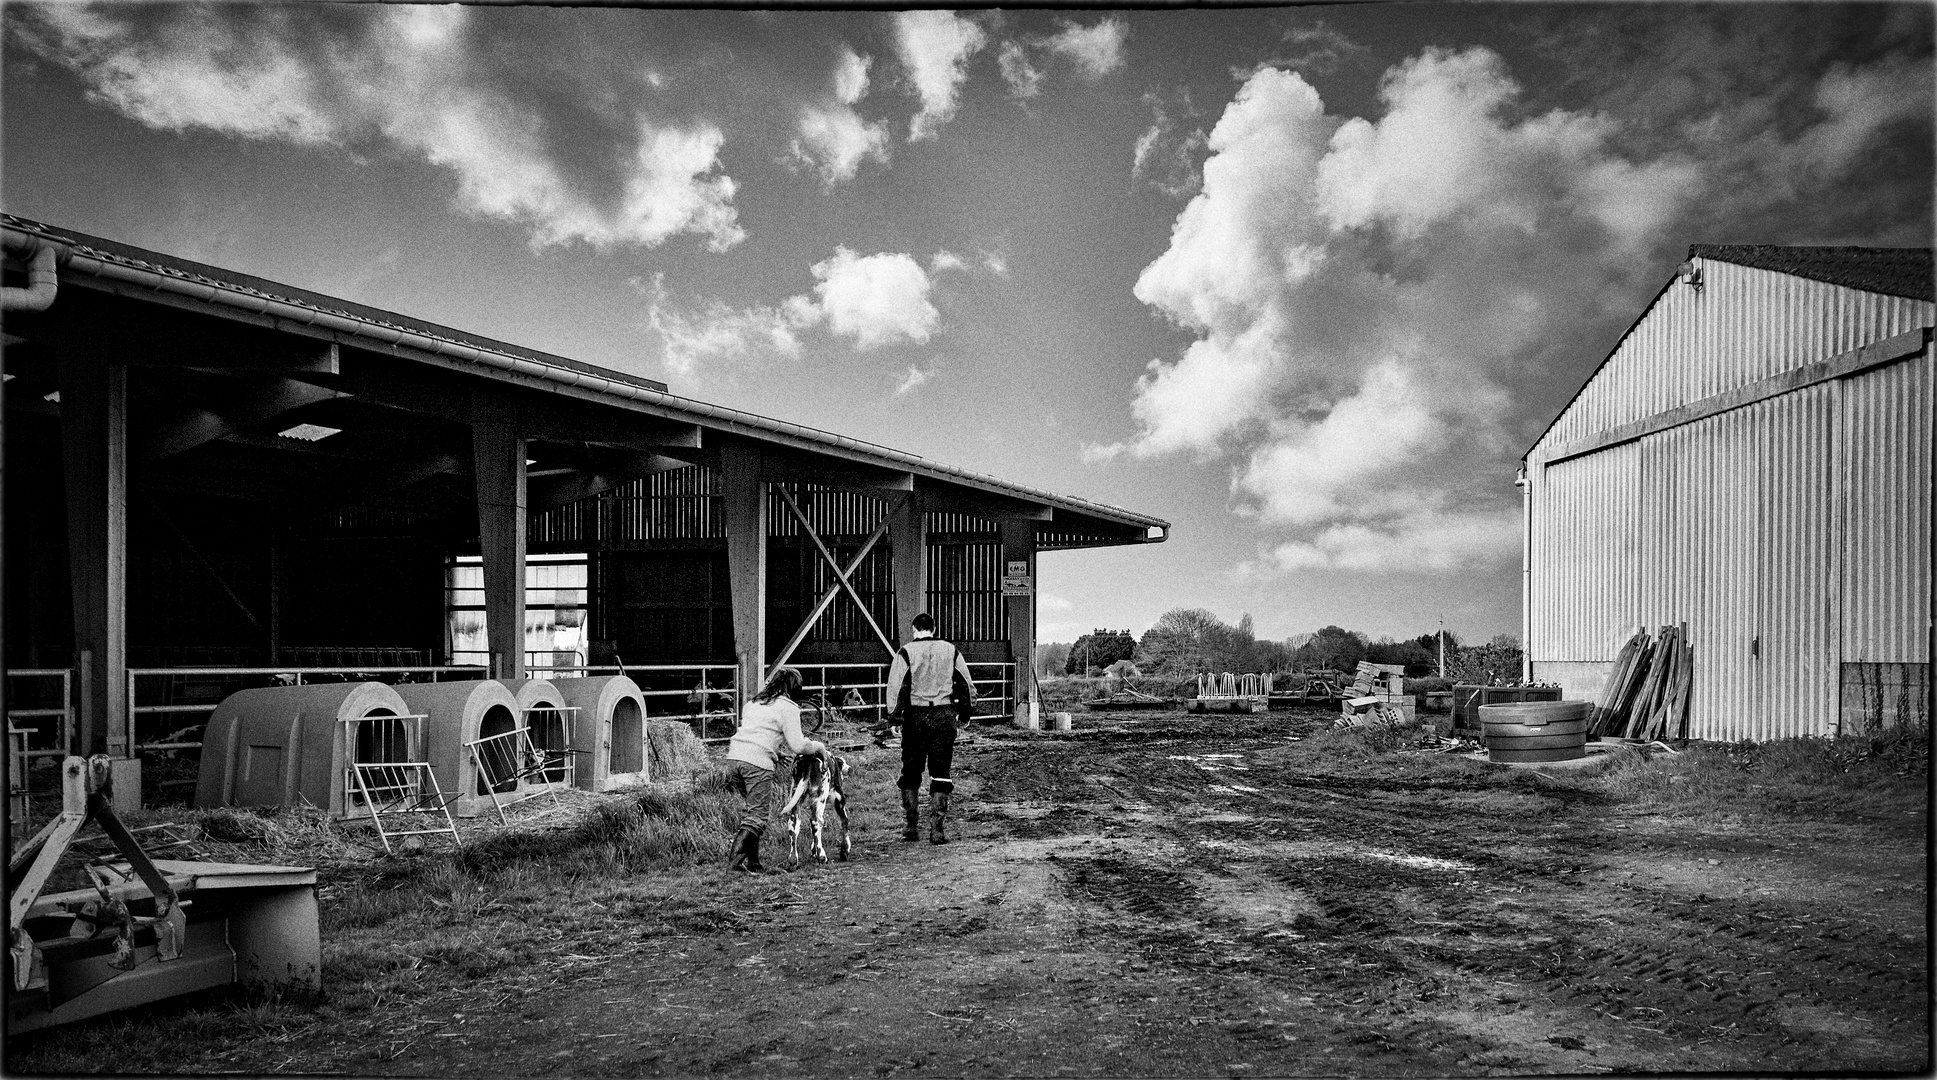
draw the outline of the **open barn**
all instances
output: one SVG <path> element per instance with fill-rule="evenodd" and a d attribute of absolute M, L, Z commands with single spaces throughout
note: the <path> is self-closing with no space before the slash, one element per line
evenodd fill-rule
<path fill-rule="evenodd" d="M 684 398 L 658 382 L 10 215 L 3 219 L 9 283 L 24 300 L 6 320 L 5 655 L 15 705 L 49 704 L 28 720 L 32 753 L 104 752 L 117 759 L 195 749 L 210 710 L 233 690 L 328 671 L 329 677 L 420 678 L 459 668 L 492 679 L 627 672 L 642 685 L 650 716 L 729 716 L 735 693 L 783 661 L 806 668 L 811 685 L 879 704 L 885 668 L 914 614 L 927 609 L 973 665 L 985 712 L 1026 724 L 1035 716 L 1033 582 L 1041 553 L 1164 541 L 1168 523 L 1140 513 L 1032 488 L 808 426 Z"/>

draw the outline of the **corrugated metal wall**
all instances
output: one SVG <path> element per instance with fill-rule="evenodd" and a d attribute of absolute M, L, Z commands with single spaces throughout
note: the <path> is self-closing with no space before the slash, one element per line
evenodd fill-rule
<path fill-rule="evenodd" d="M 1535 678 L 1561 682 L 1570 697 L 1598 695 L 1618 646 L 1637 629 L 1686 622 L 1696 661 L 1689 734 L 1708 739 L 1768 738 L 1837 731 L 1842 663 L 1855 660 L 1929 662 L 1932 354 L 1792 392 L 1546 467 L 1543 455 L 1593 435 L 1932 323 L 1933 306 L 1716 262 L 1704 262 L 1705 290 L 1672 287 L 1529 456 L 1531 570 L 1528 639 Z"/>
<path fill-rule="evenodd" d="M 1639 444 L 1630 443 L 1532 471 L 1533 498 L 1541 509 L 1533 522 L 1533 624 L 1527 637 L 1535 657 L 1548 662 L 1599 661 L 1612 656 L 1632 633 L 1640 616 L 1636 608 L 1640 476 Z M 1597 613 L 1593 620 L 1578 617 L 1582 609 Z"/>
<path fill-rule="evenodd" d="M 1879 663 L 1930 662 L 1928 634 L 1921 630 L 1931 622 L 1931 518 L 1933 399 L 1933 356 L 1928 348 L 1921 357 L 1857 376 L 1842 383 L 1836 421 L 1845 557 L 1842 565 L 1840 626 L 1843 661 Z M 1906 577 L 1899 569 L 1904 567 L 1919 568 Z"/>
<path fill-rule="evenodd" d="M 1833 478 L 1835 396 L 1843 388 L 1827 382 L 1741 409 L 1757 440 L 1750 465 L 1758 474 L 1758 581 L 1752 631 L 1756 636 L 1756 708 L 1747 719 L 1747 737 L 1757 739 L 1834 731 L 1838 705 L 1838 648 L 1834 610 L 1837 552 L 1836 489 Z"/>
<path fill-rule="evenodd" d="M 1774 272 L 1708 260 L 1696 260 L 1705 276 L 1701 291 L 1679 284 L 1672 286 L 1601 368 L 1542 439 L 1536 453 L 1696 401 L 1932 323 L 1931 303 L 1875 294 Z"/>

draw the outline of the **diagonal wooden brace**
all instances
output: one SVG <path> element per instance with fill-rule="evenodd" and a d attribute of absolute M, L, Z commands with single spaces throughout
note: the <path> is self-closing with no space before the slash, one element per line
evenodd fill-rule
<path fill-rule="evenodd" d="M 884 515 L 883 520 L 866 539 L 844 570 L 815 532 L 789 490 L 780 488 L 783 499 L 800 523 L 805 534 L 814 542 L 820 553 L 836 574 L 836 583 L 828 588 L 768 669 L 769 675 L 788 660 L 839 592 L 845 590 L 851 597 L 890 655 L 894 654 L 894 646 L 882 632 L 849 580 L 876 544 L 888 532 L 891 515 Z"/>

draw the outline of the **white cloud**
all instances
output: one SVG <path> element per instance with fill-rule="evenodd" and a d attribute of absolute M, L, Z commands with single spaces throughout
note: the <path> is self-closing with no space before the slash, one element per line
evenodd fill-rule
<path fill-rule="evenodd" d="M 851 179 L 856 175 L 862 162 L 871 158 L 882 163 L 887 163 L 889 138 L 886 123 L 865 121 L 853 107 L 867 93 L 869 60 L 845 48 L 835 74 L 832 98 L 804 103 L 797 112 L 796 136 L 789 147 L 794 160 L 815 168 L 828 186 Z"/>
<path fill-rule="evenodd" d="M 946 250 L 940 250 L 931 258 L 930 267 L 930 273 L 938 273 L 944 270 L 960 270 L 965 268 L 966 264 L 960 256 Z"/>
<path fill-rule="evenodd" d="M 782 309 L 760 306 L 737 311 L 716 300 L 698 313 L 683 313 L 670 307 L 662 274 L 656 274 L 649 285 L 636 278 L 630 284 L 648 296 L 647 325 L 661 336 L 663 347 L 662 359 L 669 374 L 688 377 L 696 372 L 703 361 L 742 360 L 755 355 L 777 355 L 796 358 L 801 350 L 794 319 Z"/>
<path fill-rule="evenodd" d="M 1247 80 L 1208 136 L 1201 188 L 1175 219 L 1170 246 L 1139 278 L 1135 295 L 1198 337 L 1178 357 L 1152 361 L 1136 383 L 1133 439 L 1085 451 L 1090 460 L 1183 453 L 1232 461 L 1232 494 L 1239 511 L 1285 537 L 1258 566 L 1269 572 L 1303 568 L 1443 568 L 1500 557 L 1514 542 L 1511 486 L 1508 384 L 1630 273 L 1635 258 L 1687 204 L 1695 176 L 1677 159 L 1631 162 L 1610 149 L 1616 126 L 1606 118 L 1556 110 L 1521 121 L 1509 118 L 1518 91 L 1495 56 L 1477 49 L 1459 53 L 1430 50 L 1393 68 L 1382 85 L 1386 111 L 1377 121 L 1328 116 L 1317 92 L 1296 72 L 1262 68 Z"/>
<path fill-rule="evenodd" d="M 1477 513 L 1422 512 L 1375 525 L 1347 523 L 1326 527 L 1310 540 L 1294 540 L 1277 545 L 1257 561 L 1239 566 L 1241 577 L 1265 577 L 1302 570 L 1340 570 L 1414 573 L 1422 571 L 1443 572 L 1474 564 L 1507 561 L 1518 556 L 1521 520 L 1513 510 Z"/>
<path fill-rule="evenodd" d="M 1060 31 L 1045 40 L 1046 47 L 1074 59 L 1081 75 L 1090 80 L 1099 79 L 1124 65 L 1124 48 L 1128 35 L 1128 25 L 1120 17 L 1112 16 L 1087 28 L 1072 21 L 1059 19 Z"/>
<path fill-rule="evenodd" d="M 893 392 L 896 397 L 905 395 L 929 381 L 932 376 L 932 372 L 923 370 L 911 364 L 898 382 Z"/>
<path fill-rule="evenodd" d="M 1175 116 L 1159 94 L 1146 94 L 1144 100 L 1153 110 L 1153 124 L 1139 138 L 1133 150 L 1132 178 L 1152 185 L 1172 198 L 1187 198 L 1201 189 L 1202 177 L 1197 158 L 1208 146 L 1208 138 L 1200 127 L 1185 128 L 1185 122 L 1196 116 L 1187 91 L 1179 90 L 1181 117 Z"/>
<path fill-rule="evenodd" d="M 331 115 L 321 87 L 305 61 L 273 39 L 245 43 L 225 24 L 203 11 L 185 10 L 181 19 L 162 24 L 149 41 L 138 40 L 132 28 L 103 10 L 71 5 L 44 5 L 29 9 L 42 25 L 25 27 L 27 42 L 44 56 L 84 75 L 90 97 L 152 128 L 177 132 L 197 128 L 260 139 L 279 139 L 307 145 L 329 145 L 343 137 L 338 118 Z"/>
<path fill-rule="evenodd" d="M 897 51 L 923 105 L 911 121 L 910 140 L 933 138 L 938 127 L 953 118 L 961 85 L 967 79 L 967 60 L 986 43 L 986 35 L 978 25 L 947 10 L 900 11 L 895 17 Z"/>
<path fill-rule="evenodd" d="M 802 296 L 795 308 L 816 323 L 824 320 L 832 333 L 853 338 L 857 348 L 865 350 L 900 341 L 926 342 L 939 326 L 940 314 L 929 300 L 930 280 L 917 261 L 905 253 L 881 253 L 863 257 L 844 247 L 838 247 L 835 255 L 811 268 L 818 281 L 814 288 L 815 300 L 809 305 Z"/>
<path fill-rule="evenodd" d="M 1003 42 L 998 55 L 999 68 L 1010 89 L 1011 96 L 1020 99 L 1032 98 L 1039 95 L 1044 73 L 1033 65 L 1028 57 L 1026 47 L 1015 41 Z"/>
<path fill-rule="evenodd" d="M 1833 178 L 1850 168 L 1884 128 L 1901 121 L 1929 115 L 1933 93 L 1933 71 L 1929 58 L 1887 57 L 1864 69 L 1841 64 L 1827 72 L 1817 85 L 1813 102 L 1825 118 L 1807 130 L 1795 143 L 1794 157 L 1819 179 Z"/>
<path fill-rule="evenodd" d="M 1697 178 L 1692 166 L 1673 158 L 1638 166 L 1605 152 L 1616 125 L 1606 117 L 1555 110 L 1513 126 L 1500 121 L 1499 112 L 1520 93 L 1498 56 L 1480 48 L 1457 53 L 1431 49 L 1389 71 L 1381 87 L 1389 111 L 1378 123 L 1352 118 L 1337 131 L 1317 176 L 1318 211 L 1337 228 L 1348 229 L 1382 221 L 1406 240 L 1416 239 L 1435 224 L 1457 218 L 1467 230 L 1515 230 L 1532 235 L 1551 211 L 1573 212 L 1600 223 L 1612 237 L 1629 242 L 1654 235 L 1663 211 L 1676 208 Z"/>
<path fill-rule="evenodd" d="M 902 342 L 926 343 L 939 329 L 940 313 L 929 300 L 931 280 L 913 256 L 898 252 L 863 256 L 839 246 L 832 257 L 811 267 L 817 282 L 811 293 L 791 296 L 777 304 L 735 308 L 715 300 L 695 310 L 682 310 L 672 304 L 661 273 L 648 282 L 635 278 L 629 283 L 647 298 L 646 324 L 662 338 L 664 363 L 670 375 L 691 376 L 703 362 L 748 362 L 764 358 L 797 359 L 803 352 L 802 332 L 815 327 L 851 340 L 854 348 L 864 351 Z M 931 378 L 933 371 L 910 367 L 897 386 L 896 395 L 907 393 Z"/>
<path fill-rule="evenodd" d="M 1036 606 L 1038 611 L 1067 611 L 1073 608 L 1072 602 L 1067 599 L 1057 595 L 1039 592 L 1036 599 Z"/>
<path fill-rule="evenodd" d="M 869 84 L 868 72 L 871 65 L 871 58 L 860 56 L 850 47 L 844 47 L 834 80 L 835 99 L 841 104 L 850 105 L 858 103 L 866 94 Z"/>
<path fill-rule="evenodd" d="M 87 10 L 55 5 L 31 9 L 27 47 L 79 74 L 93 98 L 144 124 L 170 132 L 201 129 L 243 138 L 349 148 L 377 140 L 402 148 L 456 174 L 460 210 L 526 224 L 535 244 L 657 245 L 678 234 L 700 235 L 717 251 L 745 238 L 732 204 L 735 182 L 718 172 L 722 133 L 711 124 L 665 125 L 637 115 L 621 133 L 620 173 L 588 184 L 571 177 L 552 153 L 552 130 L 536 107 L 499 91 L 476 69 L 464 35 L 471 12 L 455 5 L 384 8 L 369 19 L 366 38 L 352 44 L 308 40 L 296 9 L 163 7 L 138 33 L 122 9 Z M 615 201 L 588 194 L 602 188 L 622 193 Z"/>
<path fill-rule="evenodd" d="M 983 253 L 982 262 L 984 268 L 997 277 L 1007 277 L 1009 273 L 1009 266 L 1006 256 L 998 251 Z"/>

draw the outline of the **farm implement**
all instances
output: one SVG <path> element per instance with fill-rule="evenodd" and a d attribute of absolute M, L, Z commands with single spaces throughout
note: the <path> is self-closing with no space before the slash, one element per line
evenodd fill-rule
<path fill-rule="evenodd" d="M 321 965 L 315 870 L 308 868 L 151 859 L 112 810 L 110 759 L 69 757 L 62 762 L 62 811 L 9 859 L 10 912 L 6 996 L 9 1034 L 45 1028 L 196 991 L 237 983 L 259 992 L 320 991 Z M 90 860 L 82 866 L 93 887 L 41 896 L 69 844 L 92 822 L 123 858 Z"/>

